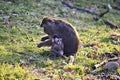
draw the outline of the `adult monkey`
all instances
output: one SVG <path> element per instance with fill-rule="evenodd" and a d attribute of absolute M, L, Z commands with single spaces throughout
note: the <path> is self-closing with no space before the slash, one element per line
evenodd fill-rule
<path fill-rule="evenodd" d="M 78 51 L 79 45 L 79 37 L 77 32 L 75 28 L 69 23 L 63 20 L 54 18 L 46 17 L 42 20 L 42 22 L 40 26 L 44 28 L 44 32 L 48 35 L 41 38 L 41 40 L 42 42 L 37 45 L 39 47 L 47 46 L 51 46 L 52 44 L 52 37 L 57 34 L 58 35 L 60 35 L 63 41 L 64 46 L 64 50 L 62 51 L 64 51 L 64 55 L 68 57 L 70 57 L 70 59 L 69 63 L 72 63 L 74 61 L 74 57 L 73 57 L 76 52 Z"/>

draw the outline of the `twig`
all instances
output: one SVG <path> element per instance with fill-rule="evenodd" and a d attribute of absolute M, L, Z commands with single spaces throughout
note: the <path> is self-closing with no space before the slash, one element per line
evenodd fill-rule
<path fill-rule="evenodd" d="M 62 5 L 63 4 L 70 8 L 71 9 L 75 9 L 80 11 L 90 13 L 88 14 L 96 15 L 96 17 L 92 18 L 97 21 L 110 11 L 111 7 L 112 9 L 111 5 L 109 5 L 107 6 L 107 10 L 105 12 L 99 13 L 96 12 L 87 8 L 85 8 L 74 6 L 68 3 L 69 2 L 62 1 Z M 117 26 L 117 25 L 110 21 L 106 19 L 103 19 L 103 20 L 106 25 L 111 26 L 109 27 L 113 29 L 114 27 L 115 29 L 120 27 Z"/>
<path fill-rule="evenodd" d="M 117 28 L 119 27 L 112 22 L 108 20 L 104 20 L 106 19 L 103 20 L 106 25 L 110 26 L 110 28 L 114 29 L 112 28 Z"/>
<path fill-rule="evenodd" d="M 69 2 L 66 2 L 62 1 L 62 5 L 63 4 L 70 8 L 71 9 L 75 9 L 80 11 L 89 13 L 93 15 L 99 16 L 99 13 L 97 13 L 94 11 L 87 8 L 77 7 L 78 6 L 73 6 L 69 4 L 67 3 Z"/>
<path fill-rule="evenodd" d="M 120 57 L 117 57 L 113 58 L 107 59 L 98 64 L 94 65 L 93 69 L 94 68 L 95 69 L 100 67 L 104 65 L 109 62 L 113 61 L 117 61 L 119 58 Z"/>
<path fill-rule="evenodd" d="M 116 6 L 112 6 L 112 8 L 116 10 L 120 10 L 120 7 Z"/>

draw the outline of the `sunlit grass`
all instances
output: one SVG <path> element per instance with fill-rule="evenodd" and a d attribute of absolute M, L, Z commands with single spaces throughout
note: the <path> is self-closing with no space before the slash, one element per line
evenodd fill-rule
<path fill-rule="evenodd" d="M 120 50 L 119 45 L 116 45 L 111 42 L 110 34 L 114 32 L 119 33 L 120 33 L 120 30 L 110 29 L 108 26 L 102 25 L 102 23 L 98 21 L 98 22 L 93 21 L 92 17 L 94 17 L 91 15 L 86 13 L 82 13 L 73 9 L 70 9 L 62 5 L 61 2 L 54 0 L 51 1 L 47 0 L 43 1 L 41 0 L 41 2 L 37 3 L 33 1 L 32 2 L 28 1 L 15 3 L 4 2 L 4 1 L 0 3 L 0 8 L 3 12 L 3 13 L 0 17 L 0 80 L 16 80 L 14 79 L 23 80 L 44 79 L 44 80 L 50 78 L 60 79 L 60 75 L 63 79 L 68 79 L 83 78 L 86 74 L 86 73 L 90 73 L 91 69 L 96 63 L 100 61 L 98 57 L 99 56 L 94 57 L 93 54 L 102 54 L 106 52 L 113 52 L 116 48 L 119 52 Z M 76 55 L 75 56 L 75 60 L 74 65 L 68 65 L 63 64 L 64 62 L 68 63 L 68 59 L 69 58 L 65 59 L 59 57 L 55 57 L 54 55 L 49 52 L 50 48 L 50 47 L 37 48 L 37 45 L 40 40 L 41 37 L 45 34 L 43 30 L 43 29 L 40 28 L 40 22 L 42 21 L 42 17 L 47 15 L 48 16 L 50 16 L 59 17 L 69 21 L 71 23 L 75 26 L 79 34 L 80 38 L 80 43 L 81 45 Z M 5 24 L 5 19 L 3 19 L 3 16 L 10 16 L 9 21 L 10 19 L 10 24 Z M 94 43 L 98 45 L 95 47 L 85 47 L 84 45 L 90 43 Z M 114 22 L 118 23 L 119 21 L 119 16 L 117 15 L 116 14 L 115 18 L 111 17 L 108 18 L 113 19 Z M 75 4 L 81 6 L 86 5 L 85 1 L 81 0 L 84 3 Z M 89 4 L 100 3 L 96 1 L 94 1 L 96 2 L 92 2 Z M 86 72 L 85 67 L 88 67 L 87 72 Z M 13 16 L 13 14 L 15 15 L 17 16 Z"/>

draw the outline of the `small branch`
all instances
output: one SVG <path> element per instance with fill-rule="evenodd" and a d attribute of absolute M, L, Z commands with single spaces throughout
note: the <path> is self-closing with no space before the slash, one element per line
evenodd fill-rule
<path fill-rule="evenodd" d="M 62 5 L 63 4 L 70 8 L 71 9 L 75 9 L 80 11 L 89 13 L 93 15 L 99 16 L 99 14 L 94 11 L 87 8 L 77 7 L 78 6 L 73 6 L 69 4 L 67 3 L 69 2 L 66 2 L 62 1 Z"/>
<path fill-rule="evenodd" d="M 112 22 L 108 20 L 103 20 L 106 25 L 111 26 L 109 27 L 113 29 L 114 27 L 115 29 L 119 27 L 117 26 Z"/>
<path fill-rule="evenodd" d="M 100 20 L 98 19 L 104 17 L 104 15 L 108 13 L 109 11 L 110 13 L 110 9 L 112 9 L 111 5 L 107 4 L 109 5 L 105 7 L 108 9 L 106 11 L 99 14 L 100 15 L 96 17 L 95 20 Z"/>
<path fill-rule="evenodd" d="M 120 58 L 118 57 L 114 57 L 116 58 L 112 58 L 108 59 L 108 62 L 112 61 L 116 61 Z"/>
<path fill-rule="evenodd" d="M 96 17 L 92 18 L 96 21 L 97 21 L 101 18 L 105 16 L 104 15 L 108 13 L 110 10 L 111 9 L 112 9 L 111 5 L 108 4 L 107 9 L 105 12 L 99 13 L 96 12 L 87 8 L 85 8 L 74 6 L 68 3 L 69 2 L 62 1 L 62 5 L 63 4 L 70 8 L 71 9 L 75 9 L 80 11 L 90 13 L 88 14 L 96 15 Z M 111 29 L 116 28 L 114 29 L 119 28 L 117 25 L 110 21 L 106 19 L 103 19 L 104 23 L 109 26 L 111 27 L 109 28 L 113 28 Z"/>
<path fill-rule="evenodd" d="M 116 61 L 120 58 L 118 57 L 114 58 L 107 59 L 98 64 L 94 65 L 93 69 L 96 69 L 104 65 L 109 62 L 114 61 Z"/>
<path fill-rule="evenodd" d="M 105 12 L 103 12 L 97 16 L 93 17 L 94 20 L 97 21 L 110 11 L 108 8 Z"/>
<path fill-rule="evenodd" d="M 107 10 L 99 15 L 99 17 L 102 17 L 109 12 L 109 9 L 107 9 Z"/>
<path fill-rule="evenodd" d="M 109 61 L 105 60 L 100 63 L 95 65 L 94 64 L 94 69 L 96 69 L 104 65 Z"/>
<path fill-rule="evenodd" d="M 116 10 L 120 10 L 120 7 L 116 6 L 112 6 L 112 8 Z"/>
<path fill-rule="evenodd" d="M 87 8 L 79 7 L 71 5 L 67 2 L 62 1 L 62 5 L 63 4 L 70 8 L 71 9 L 75 9 L 80 11 L 89 13 L 93 15 L 95 15 L 99 17 L 102 17 L 109 12 L 110 8 L 108 6 L 108 8 L 105 12 L 101 13 L 98 13 L 94 11 Z"/>

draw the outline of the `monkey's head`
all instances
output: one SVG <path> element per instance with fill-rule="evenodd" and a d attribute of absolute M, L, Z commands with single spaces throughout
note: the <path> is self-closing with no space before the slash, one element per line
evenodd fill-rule
<path fill-rule="evenodd" d="M 42 21 L 41 25 L 39 26 L 44 28 L 44 32 L 50 35 L 55 33 L 52 31 L 56 31 L 54 30 L 55 28 L 55 23 L 54 19 L 48 18 L 50 17 L 45 17 Z"/>
<path fill-rule="evenodd" d="M 46 27 L 46 25 L 49 26 L 53 26 L 54 22 L 54 20 L 53 19 L 48 17 L 44 17 L 40 26 L 41 27 Z"/>
<path fill-rule="evenodd" d="M 63 45 L 62 38 L 58 35 L 54 35 L 52 38 L 52 49 L 55 53 L 55 54 L 59 56 L 63 56 L 64 51 L 63 50 Z"/>
<path fill-rule="evenodd" d="M 52 39 L 52 43 L 59 45 L 62 45 L 62 38 L 60 36 L 56 35 L 54 35 Z"/>

